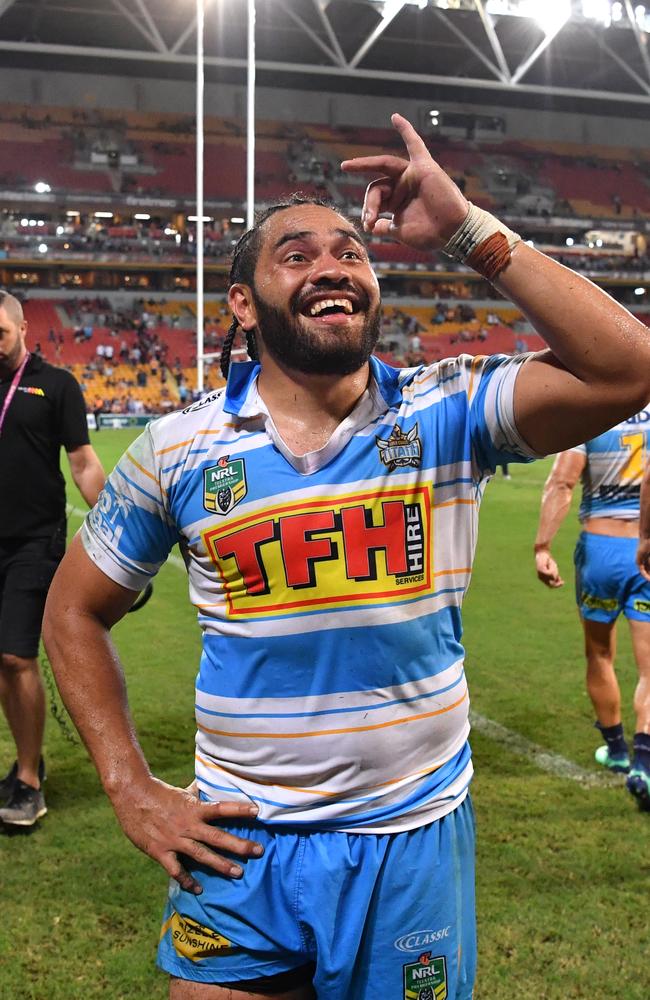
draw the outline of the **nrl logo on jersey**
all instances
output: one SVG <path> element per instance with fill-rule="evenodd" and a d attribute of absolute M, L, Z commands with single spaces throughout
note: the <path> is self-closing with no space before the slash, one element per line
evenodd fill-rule
<path fill-rule="evenodd" d="M 376 438 L 380 459 L 387 466 L 388 471 L 409 466 L 417 468 L 420 466 L 422 454 L 421 443 L 418 433 L 418 427 L 417 422 L 412 429 L 405 434 L 396 423 L 388 439 Z"/>
<path fill-rule="evenodd" d="M 222 515 L 229 513 L 244 497 L 247 491 L 245 464 L 243 459 L 230 460 L 229 456 L 221 457 L 217 464 L 204 470 L 204 490 L 203 505 L 206 510 Z"/>

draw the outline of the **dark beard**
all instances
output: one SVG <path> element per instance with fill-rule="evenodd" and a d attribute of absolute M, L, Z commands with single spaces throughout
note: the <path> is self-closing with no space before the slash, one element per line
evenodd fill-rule
<path fill-rule="evenodd" d="M 311 375 L 347 375 L 359 370 L 368 360 L 380 336 L 380 310 L 379 305 L 367 312 L 360 338 L 352 344 L 346 337 L 333 336 L 327 341 L 300 325 L 299 312 L 294 309 L 284 311 L 270 305 L 254 291 L 254 300 L 258 316 L 258 327 L 264 346 L 275 360 L 290 369 Z M 332 290 L 332 297 L 336 297 L 336 290 Z"/>

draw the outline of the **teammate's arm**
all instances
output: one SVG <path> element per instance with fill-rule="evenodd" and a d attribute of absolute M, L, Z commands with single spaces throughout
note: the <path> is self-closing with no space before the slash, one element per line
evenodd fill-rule
<path fill-rule="evenodd" d="M 639 543 L 636 559 L 639 569 L 644 578 L 650 582 L 650 461 L 645 466 L 641 487 L 640 500 Z"/>
<path fill-rule="evenodd" d="M 573 491 L 586 465 L 586 456 L 579 451 L 568 451 L 558 455 L 545 484 L 541 502 L 539 523 L 534 548 L 537 575 L 540 581 L 551 588 L 557 588 L 564 584 L 557 565 L 551 554 L 551 544 L 570 508 Z"/>
<path fill-rule="evenodd" d="M 89 507 L 93 507 L 104 485 L 106 476 L 98 456 L 91 445 L 83 445 L 67 452 L 68 459 L 73 480 Z"/>
<path fill-rule="evenodd" d="M 535 452 L 547 454 L 562 451 L 599 434 L 644 406 L 650 398 L 650 335 L 646 327 L 595 285 L 525 244 L 515 244 L 509 263 L 496 279 L 495 286 L 518 305 L 551 348 L 534 356 L 523 366 L 515 384 L 514 409 L 518 432 Z M 386 234 L 416 248 L 440 249 L 460 227 L 468 213 L 468 203 L 458 188 L 431 157 L 423 141 L 406 119 L 394 114 L 392 121 L 404 140 L 409 160 L 390 155 L 358 158 L 343 163 L 344 170 L 384 174 L 367 188 L 362 217 L 364 229 L 375 234 Z M 379 218 L 386 212 L 391 218 Z"/>
<path fill-rule="evenodd" d="M 201 893 L 201 886 L 188 872 L 180 859 L 185 856 L 231 878 L 241 876 L 242 868 L 219 852 L 226 851 L 246 858 L 263 853 L 254 842 L 230 835 L 211 824 L 229 818 L 251 818 L 258 810 L 249 803 L 227 802 L 206 804 L 189 792 L 157 780 L 151 773 L 140 747 L 128 706 L 123 670 L 110 636 L 110 628 L 130 609 L 135 593 L 109 579 L 88 557 L 78 535 L 72 542 L 50 588 L 45 612 L 43 634 L 47 652 L 64 702 L 89 751 L 124 832 L 134 844 L 159 863 L 186 891 Z"/>

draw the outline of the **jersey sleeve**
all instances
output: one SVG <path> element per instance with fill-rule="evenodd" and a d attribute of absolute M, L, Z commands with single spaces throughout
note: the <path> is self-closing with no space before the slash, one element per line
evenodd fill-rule
<path fill-rule="evenodd" d="M 81 530 L 82 541 L 87 553 L 100 570 L 117 583 L 130 589 L 141 590 L 157 572 L 166 559 L 173 546 L 179 539 L 178 531 L 169 513 L 166 493 L 161 485 L 151 432 L 148 427 L 122 457 L 108 478 L 95 506 L 88 514 Z"/>
<path fill-rule="evenodd" d="M 470 410 L 470 433 L 475 461 L 481 474 L 486 475 L 493 473 L 497 465 L 505 463 L 528 462 L 543 456 L 533 450 L 520 435 L 517 429 L 514 416 L 514 390 L 517 377 L 531 354 L 510 357 L 503 355 L 458 359 L 465 364 L 466 388 Z"/>
<path fill-rule="evenodd" d="M 61 375 L 62 382 L 58 400 L 59 439 L 67 451 L 72 451 L 79 447 L 90 443 L 86 413 L 85 403 L 81 388 L 72 374 L 62 370 Z"/>

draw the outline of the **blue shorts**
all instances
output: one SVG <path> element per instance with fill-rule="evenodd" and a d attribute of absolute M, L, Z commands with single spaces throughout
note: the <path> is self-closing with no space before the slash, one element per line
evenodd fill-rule
<path fill-rule="evenodd" d="M 638 540 L 634 538 L 607 536 L 584 532 L 579 536 L 574 555 L 576 574 L 576 599 L 581 617 L 588 620 L 610 623 L 615 621 L 622 611 L 629 620 L 650 621 L 650 585 L 639 572 L 635 559 Z"/>
<path fill-rule="evenodd" d="M 256 839 L 265 845 L 265 856 L 244 863 L 244 876 L 232 881 L 201 867 L 192 869 L 205 889 L 196 897 L 171 882 L 158 953 L 159 967 L 178 978 L 243 988 L 244 983 L 278 975 L 278 991 L 312 981 L 319 1000 L 372 1000 L 382 995 L 394 1000 L 471 1000 L 476 966 L 474 874 L 474 816 L 469 796 L 458 808 L 432 824 L 402 833 L 381 834 L 291 830 L 258 824 L 228 826 L 230 832 Z M 262 985 L 273 990 L 274 980 Z"/>

